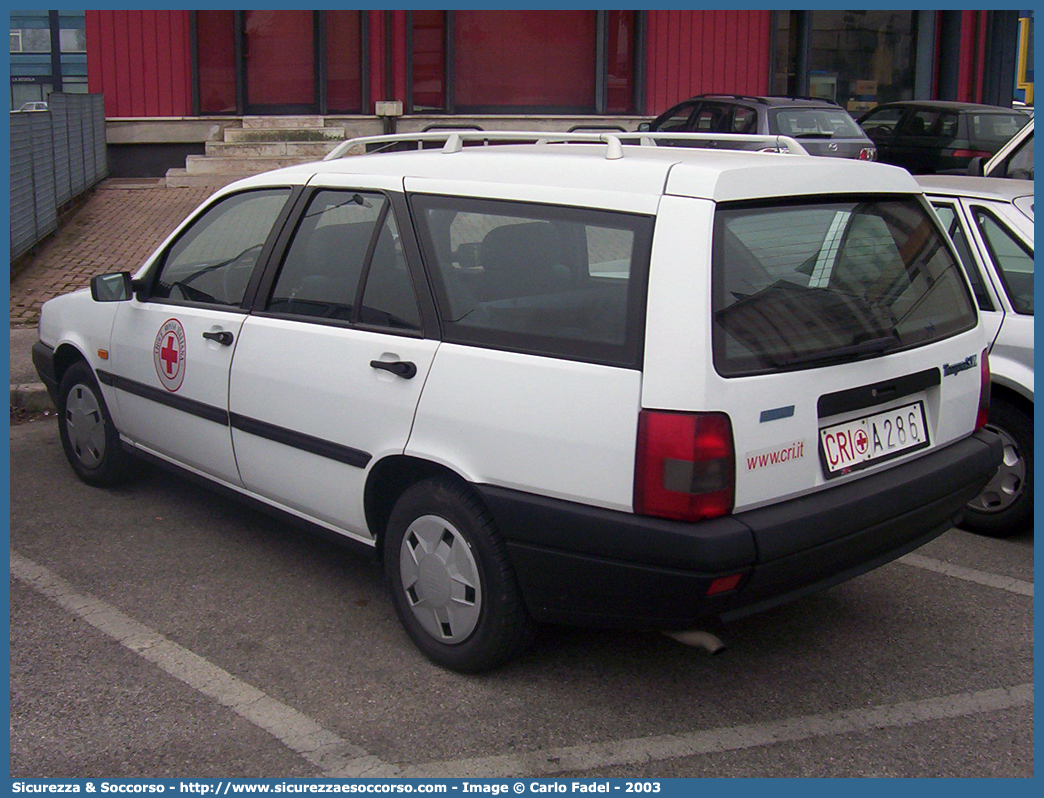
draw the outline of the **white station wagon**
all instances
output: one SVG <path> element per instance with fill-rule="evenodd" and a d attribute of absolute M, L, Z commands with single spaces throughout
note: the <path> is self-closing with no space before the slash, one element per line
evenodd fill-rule
<path fill-rule="evenodd" d="M 134 470 L 135 455 L 179 468 L 316 526 L 373 547 L 384 562 L 396 611 L 411 640 L 435 663 L 467 673 L 496 666 L 523 651 L 540 621 L 695 632 L 846 580 L 912 550 L 945 531 L 998 468 L 1002 445 L 986 424 L 990 384 L 984 328 L 951 245 L 914 179 L 894 166 L 802 156 L 798 143 L 769 137 L 763 153 L 656 146 L 654 134 L 442 134 L 398 137 L 414 147 L 440 137 L 439 148 L 340 157 L 349 146 L 382 145 L 385 139 L 348 142 L 324 161 L 251 177 L 220 190 L 173 232 L 138 272 L 98 276 L 86 290 L 52 300 L 43 307 L 34 359 L 58 406 L 60 435 L 71 466 L 86 483 L 109 486 Z M 529 140 L 470 147 L 492 138 Z"/>

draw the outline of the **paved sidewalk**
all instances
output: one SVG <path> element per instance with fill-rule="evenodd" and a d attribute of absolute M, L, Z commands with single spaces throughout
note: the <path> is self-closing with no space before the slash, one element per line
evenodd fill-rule
<path fill-rule="evenodd" d="M 213 192 L 214 188 L 166 188 L 160 180 L 109 179 L 102 182 L 80 208 L 64 219 L 58 232 L 42 244 L 11 284 L 10 309 L 11 335 L 11 406 L 31 410 L 49 409 L 50 402 L 32 367 L 28 351 L 35 339 L 40 307 L 49 298 L 88 286 L 91 276 L 112 271 L 135 270 L 180 221 Z"/>
<path fill-rule="evenodd" d="M 40 307 L 47 299 L 89 285 L 90 278 L 97 274 L 124 269 L 134 270 L 192 209 L 213 193 L 213 188 L 167 188 L 160 183 L 138 180 L 104 180 L 82 206 L 63 222 L 58 232 L 42 244 L 30 262 L 11 283 L 11 326 L 36 326 Z"/>

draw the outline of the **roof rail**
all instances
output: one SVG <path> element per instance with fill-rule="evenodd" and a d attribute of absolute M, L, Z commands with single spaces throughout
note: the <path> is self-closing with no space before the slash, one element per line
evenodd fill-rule
<path fill-rule="evenodd" d="M 600 132 L 504 131 L 444 130 L 424 132 L 360 137 L 344 141 L 324 157 L 324 161 L 336 160 L 345 156 L 351 149 L 363 147 L 366 153 L 377 153 L 397 145 L 416 144 L 416 149 L 423 149 L 426 142 L 443 142 L 442 153 L 460 152 L 466 142 L 481 142 L 484 146 L 493 143 L 528 143 L 539 145 L 554 143 L 599 143 L 607 145 L 606 158 L 612 161 L 623 157 L 622 145 L 656 146 L 659 141 L 677 143 L 684 147 L 684 142 L 705 142 L 709 145 L 728 143 L 762 145 L 762 151 L 809 155 L 802 145 L 792 137 L 779 135 L 658 132 Z"/>

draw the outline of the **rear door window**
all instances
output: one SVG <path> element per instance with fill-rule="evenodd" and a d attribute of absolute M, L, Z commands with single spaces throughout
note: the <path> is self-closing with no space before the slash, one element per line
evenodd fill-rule
<path fill-rule="evenodd" d="M 729 111 L 728 107 L 720 104 L 703 102 L 694 115 L 688 130 L 692 132 L 727 132 Z"/>
<path fill-rule="evenodd" d="M 284 258 L 265 310 L 270 313 L 309 317 L 330 322 L 359 323 L 402 330 L 420 330 L 420 314 L 389 200 L 383 194 L 337 190 L 321 190 L 314 195 L 300 221 Z"/>
<path fill-rule="evenodd" d="M 985 277 L 979 273 L 979 266 L 970 249 L 968 233 L 964 228 L 959 212 L 953 203 L 942 201 L 933 201 L 936 212 L 948 234 L 953 242 L 972 286 L 976 301 L 980 310 L 992 311 L 996 309 L 984 283 Z"/>
<path fill-rule="evenodd" d="M 893 135 L 904 111 L 900 108 L 892 108 L 874 110 L 861 121 L 860 126 L 870 138 L 874 139 Z"/>
<path fill-rule="evenodd" d="M 731 121 L 728 132 L 740 134 L 746 134 L 757 133 L 757 111 L 752 108 L 737 105 L 733 107 L 731 115 Z"/>
<path fill-rule="evenodd" d="M 453 342 L 616 365 L 636 366 L 640 358 L 644 300 L 652 227 L 651 218 L 632 214 L 525 203 L 415 194 L 411 199 L 426 262 L 432 274 L 445 339 Z"/>
<path fill-rule="evenodd" d="M 986 244 L 995 267 L 1015 311 L 1022 314 L 1034 315 L 1034 256 L 991 212 L 980 206 L 975 206 L 972 210 L 975 221 Z"/>
<path fill-rule="evenodd" d="M 724 377 L 808 368 L 871 357 L 918 346 L 974 327 L 977 315 L 959 266 L 927 209 L 916 198 L 885 199 L 873 198 L 842 201 L 721 206 L 716 215 L 713 263 L 713 336 L 715 367 Z"/>

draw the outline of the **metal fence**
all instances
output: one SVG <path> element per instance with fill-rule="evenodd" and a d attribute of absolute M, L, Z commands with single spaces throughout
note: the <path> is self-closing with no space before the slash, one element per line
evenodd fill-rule
<path fill-rule="evenodd" d="M 103 95 L 52 94 L 48 98 L 49 111 L 11 112 L 10 132 L 11 260 L 16 259 L 57 228 L 58 209 L 108 176 Z"/>

